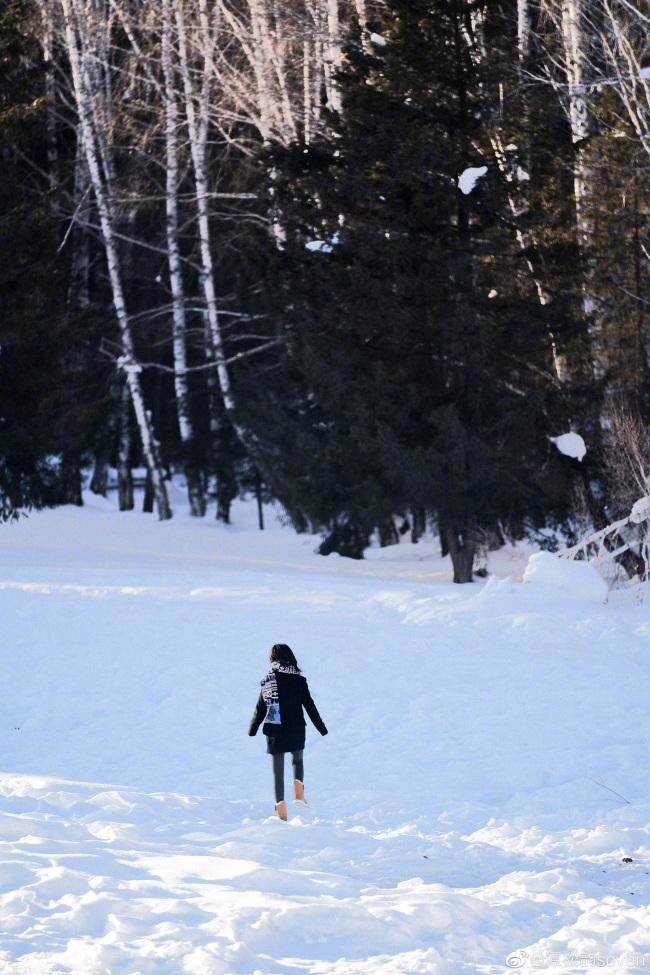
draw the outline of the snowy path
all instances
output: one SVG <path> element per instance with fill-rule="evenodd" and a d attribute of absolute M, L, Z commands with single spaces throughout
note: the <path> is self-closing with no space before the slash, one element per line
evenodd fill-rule
<path fill-rule="evenodd" d="M 487 584 L 456 588 L 432 544 L 373 552 L 365 563 L 315 557 L 312 542 L 276 525 L 263 533 L 253 531 L 251 507 L 240 506 L 233 529 L 178 517 L 164 526 L 141 514 L 121 516 L 96 502 L 95 507 L 42 513 L 0 531 L 1 678 L 0 767 L 0 974 L 231 975 L 460 973 L 641 971 L 650 966 L 650 757 L 647 744 L 650 613 L 648 605 L 581 605 L 548 588 L 492 578 Z M 245 736 L 270 645 L 280 639 L 294 647 L 331 734 L 307 737 L 306 789 L 312 808 L 284 825 L 271 816 L 270 768 L 262 740 Z"/>

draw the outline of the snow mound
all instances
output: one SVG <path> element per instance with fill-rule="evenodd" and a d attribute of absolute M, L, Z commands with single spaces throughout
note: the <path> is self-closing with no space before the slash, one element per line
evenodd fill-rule
<path fill-rule="evenodd" d="M 549 438 L 556 446 L 560 452 L 565 455 L 581 461 L 586 454 L 587 448 L 583 439 L 579 434 L 572 432 L 559 436 Z"/>
<path fill-rule="evenodd" d="M 585 561 L 574 561 L 562 558 L 547 552 L 541 552 L 530 556 L 523 578 L 524 583 L 536 583 L 566 591 L 573 599 L 597 603 L 603 603 L 607 601 L 608 590 L 605 582 L 594 566 Z"/>

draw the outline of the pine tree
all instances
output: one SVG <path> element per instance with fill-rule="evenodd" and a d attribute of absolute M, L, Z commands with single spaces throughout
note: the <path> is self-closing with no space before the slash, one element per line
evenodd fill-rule
<path fill-rule="evenodd" d="M 372 530 L 396 512 L 422 508 L 434 519 L 453 560 L 455 582 L 471 581 L 476 533 L 502 525 L 518 531 L 527 518 L 539 524 L 550 515 L 560 517 L 572 464 L 552 451 L 548 438 L 568 422 L 568 393 L 556 380 L 550 336 L 552 310 L 541 305 L 509 216 L 506 186 L 490 141 L 492 62 L 485 27 L 498 4 L 470 4 L 462 0 L 389 0 L 376 31 L 381 39 L 365 51 L 358 30 L 347 49 L 347 67 L 339 76 L 343 112 L 332 120 L 336 138 L 275 155 L 275 187 L 286 232 L 283 278 L 289 281 L 284 301 L 290 357 L 284 376 L 286 408 L 276 427 L 283 431 L 276 454 L 295 477 L 296 503 L 314 523 L 326 526 L 336 551 L 360 556 Z M 483 26 L 480 39 L 473 29 L 479 20 Z"/>
<path fill-rule="evenodd" d="M 20 509 L 79 499 L 79 461 L 90 449 L 107 407 L 107 364 L 99 355 L 99 331 L 106 330 L 105 315 L 97 308 L 71 309 L 68 302 L 70 271 L 68 255 L 59 247 L 61 231 L 57 218 L 60 186 L 49 177 L 50 147 L 47 120 L 47 72 L 42 56 L 28 29 L 30 11 L 25 3 L 6 4 L 0 16 L 0 140 L 4 148 L 0 158 L 0 293 L 3 299 L 0 320 L 0 519 L 15 517 Z M 66 179 L 65 146 L 61 154 L 59 176 Z M 65 463 L 74 457 L 74 477 Z"/>

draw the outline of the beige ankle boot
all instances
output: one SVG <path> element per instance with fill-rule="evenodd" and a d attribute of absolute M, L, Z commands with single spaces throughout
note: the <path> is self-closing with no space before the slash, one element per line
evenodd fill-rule
<path fill-rule="evenodd" d="M 275 813 L 278 818 L 283 821 L 287 822 L 287 810 L 286 803 L 287 802 L 283 801 L 275 804 Z"/>
<path fill-rule="evenodd" d="M 298 780 L 293 780 L 293 791 L 294 803 L 306 807 L 309 805 L 305 799 L 304 794 L 304 787 L 303 783 Z"/>

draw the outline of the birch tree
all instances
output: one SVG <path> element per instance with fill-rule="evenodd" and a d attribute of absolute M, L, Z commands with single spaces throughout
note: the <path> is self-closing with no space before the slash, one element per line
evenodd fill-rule
<path fill-rule="evenodd" d="M 277 344 L 275 337 L 258 345 L 225 324 L 215 266 L 222 253 L 215 202 L 219 195 L 210 174 L 221 165 L 217 141 L 243 160 L 253 157 L 260 146 L 308 139 L 322 127 L 322 107 L 339 108 L 335 74 L 341 63 L 347 6 L 334 0 L 241 0 L 156 0 L 144 9 L 132 0 L 36 0 L 44 16 L 44 43 L 48 58 L 58 42 L 70 63 L 71 92 L 79 138 L 70 235 L 73 239 L 71 300 L 82 309 L 89 303 L 88 227 L 96 222 L 105 256 L 121 339 L 118 365 L 130 392 L 145 457 L 161 517 L 169 516 L 157 447 L 143 393 L 143 368 L 163 366 L 138 360 L 125 256 L 145 247 L 165 254 L 171 298 L 169 306 L 176 408 L 191 510 L 200 516 L 205 509 L 200 472 L 190 465 L 195 437 L 190 401 L 189 377 L 193 369 L 203 368 L 214 405 L 210 420 L 215 437 L 221 436 L 227 416 L 242 444 L 263 470 L 253 435 L 237 421 L 231 369 L 244 356 L 255 355 Z M 209 337 L 205 367 L 188 365 L 188 305 L 198 303 L 186 293 L 189 272 L 198 283 Z M 144 207 L 155 208 L 156 194 L 164 212 L 164 237 L 156 245 L 136 238 L 137 213 Z M 191 268 L 180 249 L 181 225 L 191 213 L 188 190 L 194 204 L 199 265 Z M 155 156 L 164 170 L 164 187 L 157 189 L 149 174 L 152 134 L 158 132 L 163 151 Z M 241 337 L 248 342 L 243 351 L 231 352 L 231 342 Z M 362 21 L 366 19 L 368 3 L 354 5 Z M 129 226 L 123 220 L 127 187 Z M 119 177 L 114 165 L 120 155 Z"/>
<path fill-rule="evenodd" d="M 161 55 L 164 85 L 165 135 L 165 162 L 166 184 L 165 190 L 166 226 L 169 271 L 173 301 L 173 331 L 174 377 L 179 428 L 185 456 L 184 464 L 191 515 L 202 517 L 205 513 L 205 500 L 199 474 L 192 461 L 195 435 L 190 408 L 188 380 L 186 338 L 187 332 L 183 270 L 179 242 L 179 203 L 178 198 L 180 174 L 179 145 L 180 123 L 177 86 L 173 62 L 172 34 L 173 24 L 169 0 L 163 0 L 162 23 L 162 48 Z"/>
<path fill-rule="evenodd" d="M 621 380 L 630 371 L 614 361 L 622 339 L 617 328 L 612 333 L 611 296 L 611 239 L 603 238 L 604 227 L 611 224 L 611 207 L 620 208 L 620 220 L 630 219 L 631 254 L 635 267 L 633 282 L 624 282 L 627 260 L 623 261 L 615 273 L 621 278 L 619 302 L 637 302 L 628 313 L 629 329 L 639 333 L 645 298 L 640 283 L 646 272 L 648 255 L 639 226 L 637 199 L 643 180 L 637 146 L 647 155 L 650 145 L 650 78 L 645 68 L 650 58 L 649 34 L 650 10 L 646 1 L 608 0 L 542 0 L 560 43 L 558 53 L 548 49 L 547 78 L 557 89 L 569 122 L 574 149 L 573 173 L 577 236 L 583 256 L 583 311 L 591 317 L 595 375 L 603 379 L 610 374 L 609 385 L 621 393 Z M 629 141 L 629 164 L 625 182 L 606 202 L 602 195 L 621 159 L 620 146 L 605 148 L 608 135 Z M 635 347 L 638 404 L 643 400 L 642 386 L 648 374 L 646 339 L 638 334 L 623 340 Z M 642 271 L 639 262 L 645 259 L 646 267 Z"/>
<path fill-rule="evenodd" d="M 123 283 L 114 201 L 112 192 L 115 176 L 110 140 L 112 107 L 110 92 L 110 76 L 107 69 L 109 54 L 106 42 L 112 18 L 103 0 L 59 0 L 63 21 L 63 37 L 70 66 L 83 147 L 98 212 L 115 310 L 121 335 L 122 349 L 119 365 L 126 377 L 136 417 L 146 463 L 152 482 L 159 518 L 163 520 L 172 517 L 150 417 L 146 408 L 141 383 L 142 368 L 137 359 Z"/>
<path fill-rule="evenodd" d="M 574 187 L 576 210 L 576 223 L 581 246 L 589 264 L 588 256 L 593 233 L 593 222 L 590 216 L 588 196 L 591 176 L 587 148 L 587 143 L 593 124 L 587 91 L 588 73 L 588 39 L 583 11 L 584 0 L 562 0 L 561 21 L 567 83 L 568 111 L 573 141 L 576 152 L 574 167 Z M 585 290 L 584 309 L 587 314 L 594 313 L 596 306 L 587 282 Z"/>
<path fill-rule="evenodd" d="M 635 5 L 625 0 L 601 0 L 603 16 L 599 24 L 591 24 L 592 30 L 596 29 L 603 58 L 603 70 L 601 75 L 595 79 L 597 84 L 606 86 L 614 91 L 620 101 L 623 116 L 627 118 L 645 154 L 650 156 L 650 5 L 642 0 Z"/>

